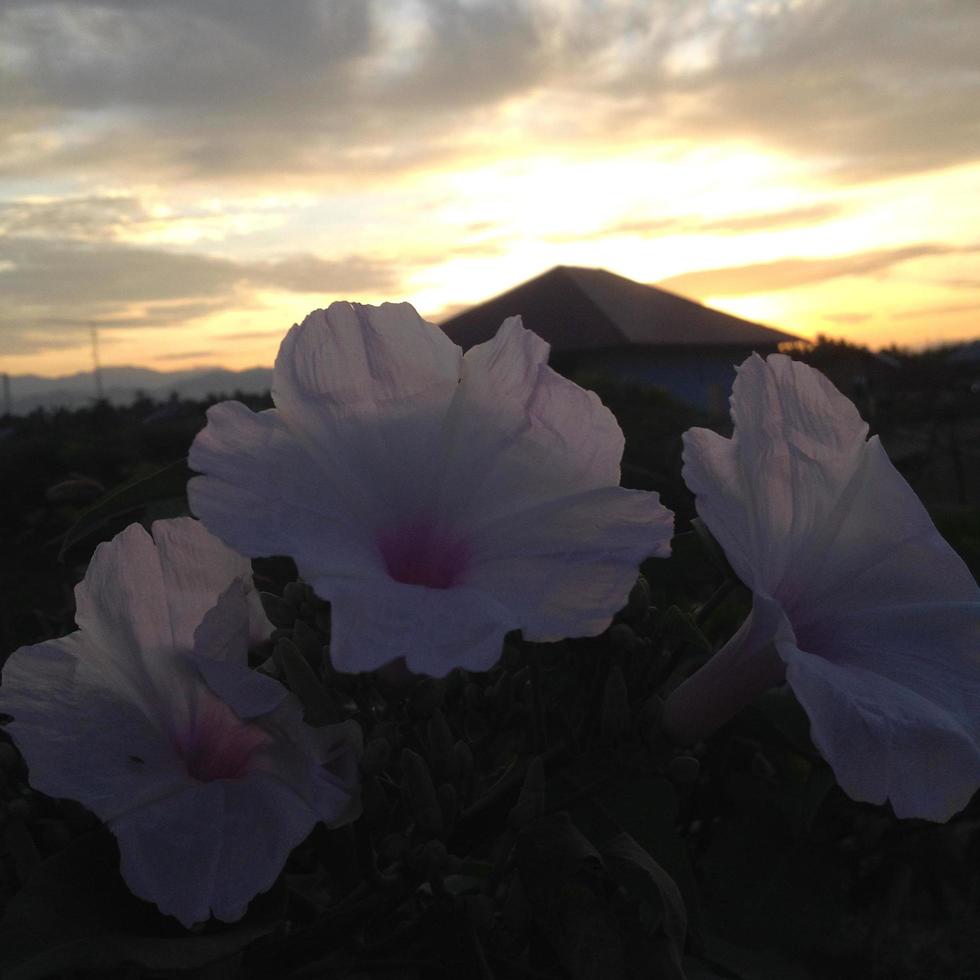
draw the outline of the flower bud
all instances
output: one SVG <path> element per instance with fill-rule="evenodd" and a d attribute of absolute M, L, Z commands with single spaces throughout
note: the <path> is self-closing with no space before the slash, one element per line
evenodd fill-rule
<path fill-rule="evenodd" d="M 492 708 L 498 715 L 505 716 L 510 710 L 513 699 L 512 675 L 508 671 L 504 671 L 489 693 L 489 697 Z"/>
<path fill-rule="evenodd" d="M 283 590 L 282 599 L 295 610 L 298 610 L 303 603 L 308 601 L 310 597 L 310 591 L 308 586 L 298 581 L 294 581 L 286 584 Z"/>
<path fill-rule="evenodd" d="M 389 742 L 384 737 L 372 739 L 365 748 L 361 760 L 361 770 L 366 775 L 374 775 L 384 770 L 390 761 L 391 749 Z"/>
<path fill-rule="evenodd" d="M 449 776 L 450 770 L 450 764 L 455 738 L 441 710 L 436 708 L 426 725 L 429 762 L 437 779 L 443 779 Z"/>
<path fill-rule="evenodd" d="M 275 644 L 274 657 L 281 674 L 286 678 L 289 687 L 303 704 L 305 722 L 314 727 L 319 727 L 342 719 L 343 713 L 335 701 L 316 677 L 306 660 L 292 641 L 282 638 Z"/>
<path fill-rule="evenodd" d="M 420 832 L 425 836 L 434 837 L 442 834 L 444 825 L 442 813 L 430 771 L 423 758 L 412 750 L 407 748 L 402 751 L 401 761 L 402 777 L 401 788 L 409 811 L 414 818 Z"/>
<path fill-rule="evenodd" d="M 5 742 L 0 742 L 0 770 L 14 770 L 20 765 L 20 756 L 14 746 Z"/>
<path fill-rule="evenodd" d="M 383 825 L 388 817 L 389 809 L 387 797 L 382 784 L 376 775 L 366 776 L 362 782 L 361 789 L 361 797 L 364 817 L 370 827 L 378 827 Z"/>
<path fill-rule="evenodd" d="M 545 811 L 546 805 L 546 779 L 543 758 L 539 755 L 533 758 L 528 767 L 517 803 L 508 814 L 507 822 L 510 827 L 518 829 L 525 826 Z"/>
<path fill-rule="evenodd" d="M 303 620 L 297 619 L 294 624 L 292 639 L 306 660 L 314 671 L 319 671 L 322 659 L 323 641 L 319 633 Z"/>
<path fill-rule="evenodd" d="M 428 717 L 442 702 L 443 687 L 434 679 L 430 677 L 423 677 L 417 682 L 412 690 L 408 700 L 408 708 L 413 717 L 419 718 Z"/>
<path fill-rule="evenodd" d="M 453 777 L 458 785 L 465 785 L 472 775 L 474 768 L 474 760 L 471 748 L 465 741 L 459 740 L 453 746 L 451 762 L 451 769 Z"/>
<path fill-rule="evenodd" d="M 260 592 L 259 596 L 265 613 L 269 620 L 275 627 L 284 628 L 292 627 L 296 617 L 296 610 L 280 597 L 268 592 Z"/>
<path fill-rule="evenodd" d="M 641 625 L 648 618 L 652 595 L 649 584 L 644 576 L 640 574 L 627 599 L 626 617 L 636 625 Z"/>
<path fill-rule="evenodd" d="M 422 849 L 420 864 L 423 872 L 429 878 L 443 875 L 448 865 L 448 853 L 444 844 L 438 840 L 428 840 Z"/>
<path fill-rule="evenodd" d="M 625 623 L 620 622 L 612 625 L 607 632 L 607 638 L 612 649 L 618 651 L 624 651 L 630 649 L 635 638 L 635 634 L 632 628 Z"/>
<path fill-rule="evenodd" d="M 619 665 L 613 665 L 609 671 L 603 695 L 600 723 L 600 739 L 605 744 L 613 744 L 623 737 L 630 727 L 631 717 L 628 691 L 623 673 Z"/>
<path fill-rule="evenodd" d="M 663 752 L 669 744 L 667 737 L 663 731 L 661 722 L 664 708 L 663 698 L 653 693 L 640 708 L 637 724 L 639 735 L 648 751 L 656 756 Z"/>
<path fill-rule="evenodd" d="M 458 798 L 455 787 L 449 782 L 444 782 L 439 787 L 437 795 L 442 813 L 446 838 L 452 834 L 458 812 Z"/>
<path fill-rule="evenodd" d="M 679 755 L 670 760 L 668 767 L 668 776 L 674 781 L 680 784 L 691 784 L 697 780 L 700 769 L 699 760 L 693 756 L 687 755 Z"/>

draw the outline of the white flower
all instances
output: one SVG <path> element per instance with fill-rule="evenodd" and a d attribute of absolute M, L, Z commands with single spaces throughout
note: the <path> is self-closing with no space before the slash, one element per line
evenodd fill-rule
<path fill-rule="evenodd" d="M 667 731 L 686 742 L 706 735 L 765 688 L 786 679 L 809 716 L 813 741 L 832 767 L 842 788 L 854 799 L 880 804 L 889 799 L 897 815 L 944 821 L 964 806 L 980 783 L 980 590 L 962 561 L 937 532 L 920 501 L 888 459 L 877 437 L 867 440 L 867 428 L 854 407 L 822 374 L 783 355 L 751 356 L 739 369 L 732 396 L 733 439 L 699 428 L 685 434 L 685 480 L 696 495 L 698 513 L 721 544 L 736 573 L 754 592 L 753 612 L 736 636 L 668 699 L 663 720 Z"/>
<path fill-rule="evenodd" d="M 190 453 L 191 467 L 205 475 L 189 481 L 191 508 L 213 532 L 245 555 L 292 555 L 304 579 L 332 605 L 331 659 L 339 671 L 367 671 L 403 658 L 411 671 L 442 677 L 456 666 L 485 671 L 500 657 L 503 634 L 520 627 L 528 639 L 542 641 L 600 633 L 625 601 L 643 558 L 668 554 L 673 518 L 654 494 L 618 487 L 623 438 L 615 419 L 594 396 L 547 368 L 547 344 L 510 317 L 492 340 L 463 354 L 438 328 L 423 321 L 408 303 L 371 307 L 337 302 L 288 331 L 276 361 L 272 395 L 278 408 L 255 415 L 236 401 L 214 406 Z"/>
<path fill-rule="evenodd" d="M 77 799 L 105 821 L 119 841 L 122 874 L 131 890 L 188 926 L 214 916 L 227 922 L 242 917 L 251 898 L 272 886 L 291 851 L 321 819 L 332 825 L 351 821 L 360 812 L 356 776 L 360 729 L 352 722 L 316 730 L 305 725 L 298 702 L 279 682 L 247 668 L 247 645 L 271 632 L 250 581 L 250 564 L 214 538 L 195 520 L 184 519 L 154 523 L 152 536 L 135 524 L 98 548 L 76 593 L 78 632 L 17 651 L 6 661 L 0 691 L 0 711 L 14 716 L 7 729 L 25 758 L 32 786 L 50 796 Z"/>

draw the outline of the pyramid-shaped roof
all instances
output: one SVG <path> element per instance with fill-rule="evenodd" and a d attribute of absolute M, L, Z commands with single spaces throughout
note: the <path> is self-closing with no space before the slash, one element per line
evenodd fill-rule
<path fill-rule="evenodd" d="M 559 266 L 451 318 L 441 325 L 451 339 L 465 349 L 490 339 L 507 316 L 521 314 L 524 325 L 545 339 L 556 353 L 584 350 L 636 346 L 738 346 L 774 349 L 780 342 L 800 340 L 797 336 L 723 313 L 653 286 L 646 285 L 601 269 Z"/>

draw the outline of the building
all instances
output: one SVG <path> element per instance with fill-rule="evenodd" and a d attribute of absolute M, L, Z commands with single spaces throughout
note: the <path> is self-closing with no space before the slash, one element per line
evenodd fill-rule
<path fill-rule="evenodd" d="M 560 266 L 455 316 L 441 324 L 448 336 L 465 350 L 492 337 L 505 317 L 520 313 L 526 326 L 545 339 L 552 347 L 550 364 L 564 375 L 586 381 L 597 376 L 666 390 L 672 396 L 702 409 L 725 414 L 736 365 L 754 351 L 764 355 L 776 351 L 780 344 L 801 340 L 793 335 L 716 311 L 666 291 L 600 269 Z"/>

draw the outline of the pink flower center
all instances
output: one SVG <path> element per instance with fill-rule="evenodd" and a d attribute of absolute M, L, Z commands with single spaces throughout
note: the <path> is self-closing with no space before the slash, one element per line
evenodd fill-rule
<path fill-rule="evenodd" d="M 253 753 L 270 739 L 270 735 L 259 726 L 242 721 L 225 703 L 208 693 L 204 695 L 198 704 L 188 727 L 176 736 L 175 746 L 191 777 L 204 782 L 222 779 L 235 779 L 245 775 Z"/>
<path fill-rule="evenodd" d="M 395 581 L 438 589 L 447 589 L 456 586 L 469 564 L 470 554 L 468 544 L 428 520 L 414 520 L 379 535 L 378 544 L 389 574 Z"/>

